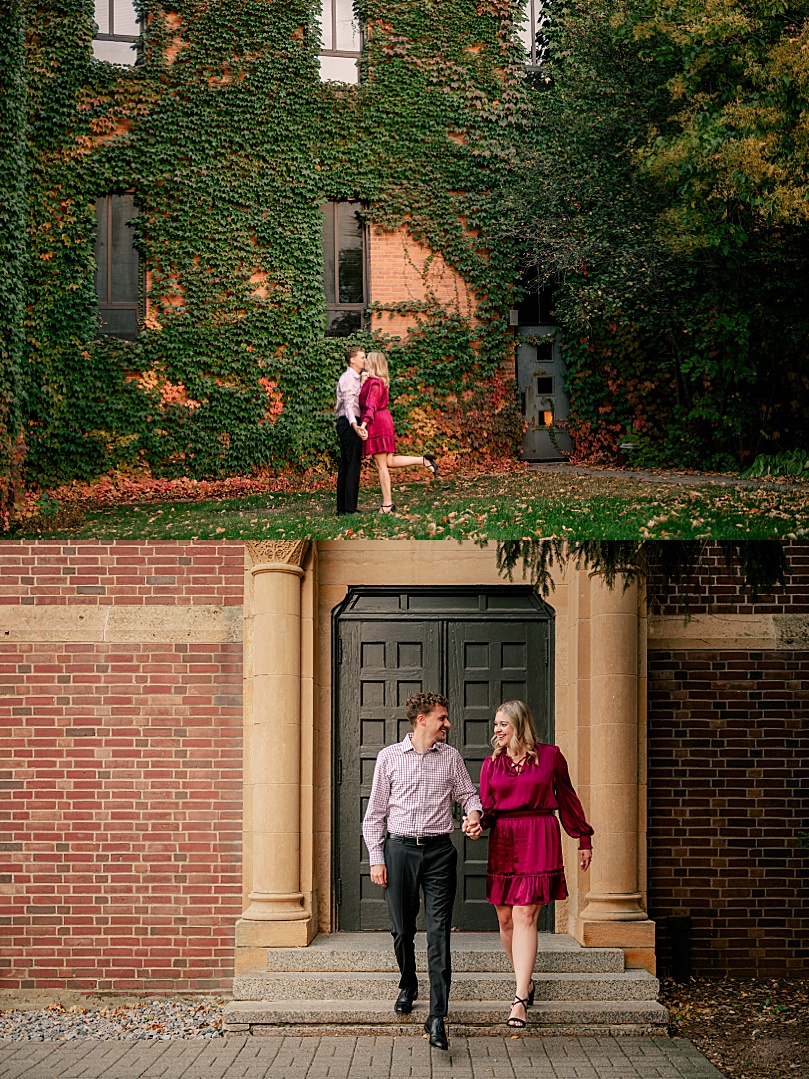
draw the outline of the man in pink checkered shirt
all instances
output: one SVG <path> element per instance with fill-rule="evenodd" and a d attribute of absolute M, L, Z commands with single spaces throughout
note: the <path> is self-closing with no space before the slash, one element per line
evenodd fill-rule
<path fill-rule="evenodd" d="M 400 1014 L 409 1013 L 418 994 L 414 941 L 420 889 L 424 894 L 431 1010 L 425 1025 L 432 1046 L 449 1049 L 445 1026 L 451 975 L 450 930 L 456 886 L 457 852 L 450 839 L 454 828 L 451 805 L 452 797 L 464 807 L 464 828 L 473 839 L 480 835 L 481 803 L 460 752 L 445 743 L 450 726 L 447 697 L 433 693 L 417 693 L 406 701 L 406 717 L 414 729 L 399 743 L 387 747 L 378 754 L 370 799 L 363 823 L 363 834 L 369 853 L 372 881 L 386 889 L 386 899 L 394 940 L 394 949 L 400 972 L 399 994 L 393 1009 Z M 384 838 L 384 818 L 389 834 Z"/>

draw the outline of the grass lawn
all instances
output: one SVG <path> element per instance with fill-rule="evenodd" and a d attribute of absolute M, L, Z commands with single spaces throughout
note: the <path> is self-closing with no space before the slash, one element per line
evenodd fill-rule
<path fill-rule="evenodd" d="M 786 485 L 763 480 L 753 485 L 719 485 L 707 479 L 691 485 L 611 475 L 580 475 L 572 473 L 529 471 L 405 483 L 393 488 L 398 514 L 389 516 L 378 513 L 379 495 L 377 486 L 362 486 L 360 497 L 361 515 L 336 518 L 333 490 L 261 495 L 213 501 L 134 504 L 85 508 L 83 521 L 69 528 L 49 528 L 46 524 L 17 535 L 36 538 L 161 539 L 337 538 L 506 539 L 554 535 L 574 539 L 797 538 L 809 534 L 809 486 Z"/>

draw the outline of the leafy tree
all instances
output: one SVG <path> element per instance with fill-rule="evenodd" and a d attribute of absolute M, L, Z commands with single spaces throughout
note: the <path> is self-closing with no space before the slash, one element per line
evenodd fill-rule
<path fill-rule="evenodd" d="M 619 442 L 630 433 L 647 461 L 706 467 L 743 463 L 762 448 L 762 433 L 784 447 L 800 443 L 809 413 L 809 306 L 805 301 L 809 275 L 809 204 L 807 200 L 807 4 L 798 11 L 736 0 L 576 0 L 557 0 L 548 34 L 549 54 L 542 90 L 536 96 L 532 142 L 511 200 L 511 227 L 547 280 L 556 286 L 556 314 L 564 335 L 575 444 L 578 458 L 612 457 Z"/>

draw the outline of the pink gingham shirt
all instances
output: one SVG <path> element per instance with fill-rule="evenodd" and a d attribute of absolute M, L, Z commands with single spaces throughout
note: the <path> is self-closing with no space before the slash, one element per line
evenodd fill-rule
<path fill-rule="evenodd" d="M 444 743 L 437 742 L 425 753 L 416 752 L 409 732 L 403 740 L 380 751 L 376 763 L 371 794 L 362 829 L 371 865 L 384 864 L 384 818 L 387 814 L 388 832 L 395 835 L 414 836 L 433 836 L 452 833 L 453 827 L 450 796 L 462 805 L 466 814 L 475 810 L 482 811 L 482 805 L 460 752 Z"/>

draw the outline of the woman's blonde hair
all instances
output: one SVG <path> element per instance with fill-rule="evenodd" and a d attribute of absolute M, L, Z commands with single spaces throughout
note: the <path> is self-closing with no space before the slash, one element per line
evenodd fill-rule
<path fill-rule="evenodd" d="M 366 357 L 366 370 L 370 376 L 380 378 L 389 389 L 390 383 L 388 365 L 386 357 L 384 353 L 380 351 L 369 351 Z"/>
<path fill-rule="evenodd" d="M 519 754 L 522 745 L 526 754 L 536 763 L 539 759 L 535 748 L 538 743 L 532 712 L 525 702 L 517 700 L 502 703 L 498 708 L 496 714 L 502 713 L 515 730 L 508 747 L 500 747 L 494 734 L 491 741 L 494 751 L 492 756 L 495 760 L 506 748 L 511 749 L 513 756 Z"/>

